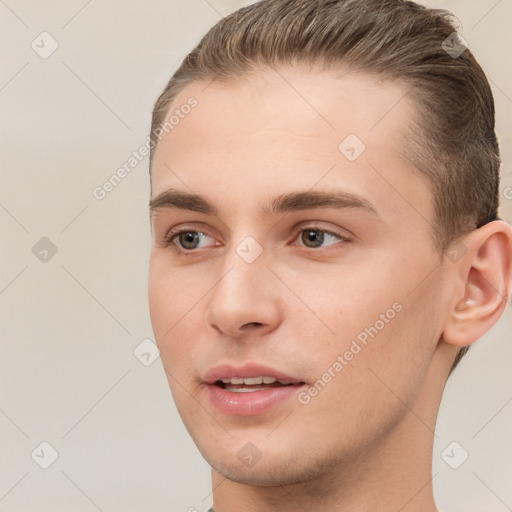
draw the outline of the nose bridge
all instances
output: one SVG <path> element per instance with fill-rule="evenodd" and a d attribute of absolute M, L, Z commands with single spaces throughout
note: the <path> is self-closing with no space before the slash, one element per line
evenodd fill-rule
<path fill-rule="evenodd" d="M 222 267 L 222 275 L 212 291 L 207 317 L 208 323 L 216 326 L 219 330 L 232 335 L 240 334 L 242 327 L 248 324 L 257 324 L 267 329 L 275 327 L 279 317 L 279 302 L 275 294 L 271 291 L 269 279 L 271 275 L 266 267 L 266 255 L 262 246 L 252 237 L 246 237 L 237 245 L 229 249 L 225 255 Z"/>
<path fill-rule="evenodd" d="M 219 284 L 225 281 L 225 287 L 230 288 L 232 293 L 237 294 L 244 291 L 251 284 L 249 292 L 257 292 L 262 289 L 260 278 L 268 271 L 265 267 L 267 255 L 262 245 L 252 236 L 245 236 L 238 239 L 242 240 L 228 247 L 224 257 L 222 274 L 224 277 Z"/>
<path fill-rule="evenodd" d="M 264 275 L 268 272 L 265 266 L 265 258 L 262 251 L 256 256 L 254 247 L 250 245 L 250 242 L 242 242 L 228 252 L 223 263 L 222 276 L 214 291 L 214 295 L 221 299 L 226 306 L 231 302 L 241 308 L 249 306 L 248 301 L 258 300 L 258 296 L 264 294 L 264 285 L 263 281 Z"/>

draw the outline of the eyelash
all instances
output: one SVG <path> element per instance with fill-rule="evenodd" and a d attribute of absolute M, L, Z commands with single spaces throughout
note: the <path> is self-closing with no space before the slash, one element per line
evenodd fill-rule
<path fill-rule="evenodd" d="M 172 230 L 167 233 L 164 240 L 163 247 L 165 248 L 169 247 L 179 255 L 187 256 L 193 256 L 197 254 L 197 249 L 187 250 L 174 243 L 174 240 L 178 238 L 183 233 L 201 233 L 210 236 L 202 231 L 191 229 L 180 229 L 178 230 Z M 338 238 L 340 242 L 349 242 L 349 239 L 337 233 L 314 226 L 308 226 L 301 229 L 295 237 L 295 241 L 303 232 L 310 231 L 318 232 Z M 312 251 L 318 251 L 323 248 L 309 248 L 305 246 L 301 246 Z"/>

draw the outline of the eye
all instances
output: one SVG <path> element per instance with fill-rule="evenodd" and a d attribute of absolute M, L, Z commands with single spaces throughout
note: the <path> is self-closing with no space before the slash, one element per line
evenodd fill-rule
<path fill-rule="evenodd" d="M 300 237 L 302 244 L 306 247 L 314 249 L 328 246 L 332 245 L 340 241 L 347 241 L 347 239 L 337 234 L 324 230 L 311 227 L 312 228 L 303 229 L 300 233 Z"/>
<path fill-rule="evenodd" d="M 182 230 L 180 231 L 172 231 L 167 234 L 165 244 L 167 246 L 173 245 L 175 249 L 178 253 L 182 253 L 214 245 L 219 245 L 216 243 L 208 243 L 208 239 L 214 240 L 209 236 L 206 233 L 194 230 Z"/>
<path fill-rule="evenodd" d="M 195 230 L 185 229 L 180 230 L 172 230 L 166 235 L 163 246 L 170 247 L 179 254 L 191 255 L 199 249 L 209 247 L 221 245 L 215 239 L 203 232 Z M 316 249 L 325 248 L 336 244 L 340 242 L 347 242 L 350 240 L 343 236 L 323 229 L 312 226 L 301 230 L 295 240 L 300 239 L 298 244 L 310 249 Z"/>

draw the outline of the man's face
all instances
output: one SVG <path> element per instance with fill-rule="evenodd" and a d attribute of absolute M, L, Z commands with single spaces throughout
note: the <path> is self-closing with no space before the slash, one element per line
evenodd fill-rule
<path fill-rule="evenodd" d="M 276 485 L 311 480 L 340 462 L 353 460 L 396 430 L 421 392 L 443 327 L 442 305 L 449 293 L 439 257 L 432 247 L 433 202 L 426 184 L 400 155 L 415 112 L 402 87 L 369 77 L 282 67 L 279 72 L 263 70 L 252 80 L 190 84 L 174 101 L 171 114 L 193 96 L 199 104 L 160 141 L 153 163 L 152 199 L 160 197 L 152 214 L 153 238 L 149 283 L 150 311 L 155 335 L 177 408 L 192 438 L 212 468 L 234 480 L 261 485 Z M 212 208 L 167 195 L 170 191 L 201 196 Z M 240 384 L 239 378 L 256 378 Z"/>

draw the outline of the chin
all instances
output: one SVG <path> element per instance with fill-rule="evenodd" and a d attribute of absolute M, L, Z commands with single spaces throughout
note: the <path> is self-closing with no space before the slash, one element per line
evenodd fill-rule
<path fill-rule="evenodd" d="M 299 449 L 289 453 L 271 454 L 267 452 L 251 467 L 247 466 L 241 461 L 244 457 L 233 456 L 232 452 L 217 453 L 213 454 L 207 449 L 202 455 L 215 472 L 227 479 L 240 484 L 263 487 L 274 487 L 304 483 L 321 478 L 323 474 L 329 472 L 329 465 L 320 456 L 317 461 L 307 457 Z M 299 458 L 294 454 L 300 454 Z"/>
<path fill-rule="evenodd" d="M 214 467 L 213 469 L 223 477 L 229 480 L 240 484 L 258 487 L 277 487 L 281 485 L 286 485 L 290 483 L 298 483 L 299 481 L 290 482 L 284 481 L 276 476 L 264 472 L 260 470 L 250 469 L 244 472 L 237 468 L 236 469 L 232 468 L 230 473 L 230 468 L 222 468 L 218 469 Z"/>
<path fill-rule="evenodd" d="M 248 468 L 244 470 L 239 467 L 232 467 L 225 465 L 218 465 L 217 467 L 211 466 L 215 471 L 227 479 L 237 483 L 247 485 L 259 487 L 277 487 L 285 485 L 290 485 L 302 483 L 307 480 L 311 480 L 311 475 L 306 471 L 303 475 L 295 470 L 290 471 L 290 468 L 266 468 L 262 467 L 258 468 Z M 308 478 L 305 478 L 307 473 Z"/>

